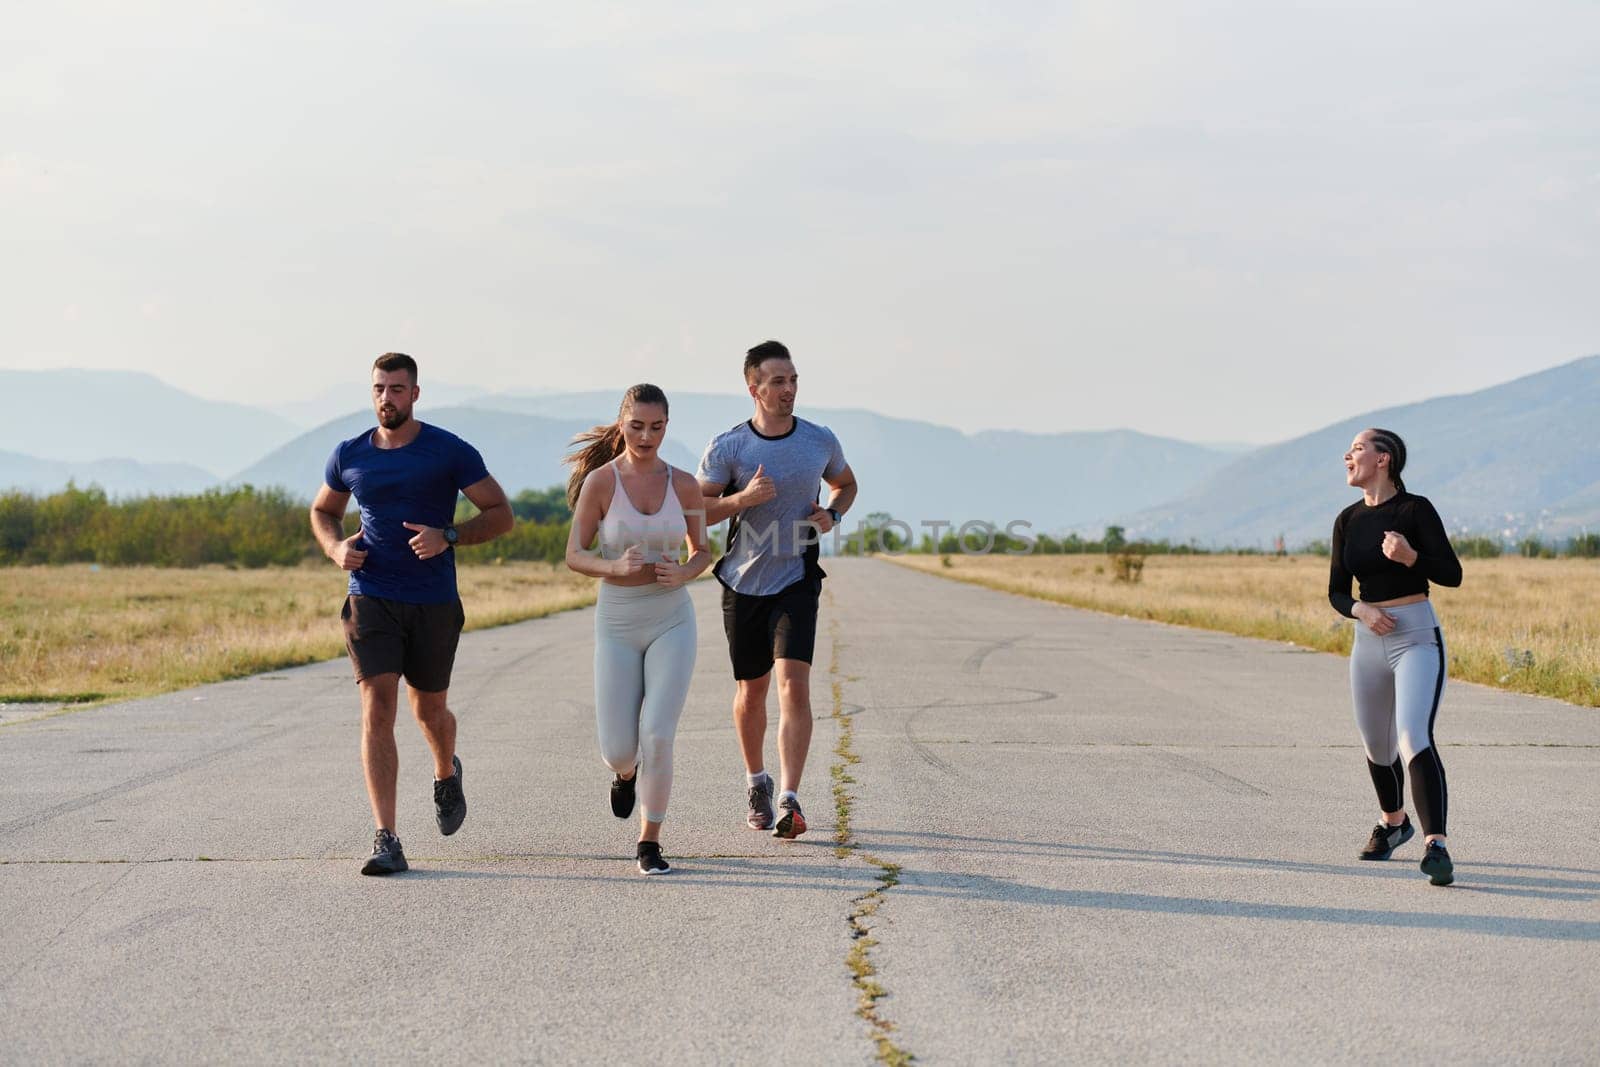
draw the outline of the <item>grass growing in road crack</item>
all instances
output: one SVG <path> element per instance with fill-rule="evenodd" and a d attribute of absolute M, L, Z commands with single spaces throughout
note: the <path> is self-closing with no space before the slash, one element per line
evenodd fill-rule
<path fill-rule="evenodd" d="M 829 625 L 832 649 L 829 671 L 831 679 L 832 716 L 839 730 L 834 752 L 838 760 L 831 767 L 836 819 L 834 837 L 835 855 L 841 859 L 856 856 L 879 870 L 876 887 L 852 900 L 852 909 L 847 917 L 852 943 L 845 962 L 858 995 L 857 1014 L 866 1022 L 880 1063 L 897 1067 L 914 1062 L 915 1057 L 893 1040 L 894 1026 L 880 1010 L 880 1002 L 889 995 L 878 978 L 871 950 L 880 943 L 872 936 L 873 922 L 886 897 L 887 891 L 899 883 L 901 867 L 861 850 L 854 839 L 851 818 L 854 798 L 848 788 L 857 783 L 850 770 L 861 762 L 853 746 L 854 718 L 843 714 L 842 686 L 838 665 L 838 627 L 836 619 Z"/>

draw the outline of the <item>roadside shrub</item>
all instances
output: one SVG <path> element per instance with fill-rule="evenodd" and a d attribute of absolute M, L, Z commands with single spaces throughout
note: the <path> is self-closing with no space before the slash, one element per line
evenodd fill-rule
<path fill-rule="evenodd" d="M 1575 537 L 1569 541 L 1566 552 L 1568 556 L 1580 558 L 1600 558 L 1600 533 L 1586 533 Z"/>
<path fill-rule="evenodd" d="M 1451 543 L 1458 557 L 1480 559 L 1499 558 L 1505 549 L 1499 540 L 1485 536 L 1471 536 L 1452 539 Z"/>
<path fill-rule="evenodd" d="M 0 496 L 0 565 L 92 562 L 110 566 L 195 567 L 210 564 L 249 568 L 290 565 L 321 556 L 310 530 L 307 505 L 279 489 L 259 490 L 250 486 L 208 490 L 200 494 L 111 500 L 97 486 L 82 490 L 70 484 L 64 491 L 43 497 L 14 493 Z M 461 562 L 477 562 L 500 558 L 554 561 L 564 556 L 568 522 L 519 523 L 509 535 L 487 545 L 458 549 Z M 353 508 L 345 517 L 346 533 L 353 532 L 360 523 Z"/>
<path fill-rule="evenodd" d="M 1548 545 L 1536 536 L 1532 536 L 1524 539 L 1518 543 L 1518 554 L 1525 558 L 1554 558 L 1555 554 L 1553 547 Z"/>
<path fill-rule="evenodd" d="M 1113 571 L 1113 580 L 1133 584 L 1142 582 L 1142 573 L 1145 562 L 1145 555 L 1138 553 L 1130 552 L 1116 554 L 1112 557 Z"/>

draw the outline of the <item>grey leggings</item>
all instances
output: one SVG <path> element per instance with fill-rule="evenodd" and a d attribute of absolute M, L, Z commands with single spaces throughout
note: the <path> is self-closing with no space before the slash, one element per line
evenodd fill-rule
<path fill-rule="evenodd" d="M 696 659 L 697 633 L 693 604 L 686 588 L 667 589 L 657 585 L 627 587 L 601 581 L 595 618 L 595 681 L 597 729 L 602 758 L 615 773 L 624 774 L 639 766 L 638 794 L 647 820 L 664 821 L 672 784 L 674 736 L 686 699 Z"/>
<path fill-rule="evenodd" d="M 1402 810 L 1405 769 L 1411 770 L 1413 800 L 1425 834 L 1446 834 L 1447 792 L 1445 773 L 1434 743 L 1433 729 L 1446 679 L 1446 649 L 1431 603 L 1424 602 L 1381 609 L 1396 620 L 1396 630 L 1385 636 L 1377 636 L 1362 621 L 1356 621 L 1350 672 L 1355 717 L 1366 753 L 1369 771 L 1383 811 Z"/>

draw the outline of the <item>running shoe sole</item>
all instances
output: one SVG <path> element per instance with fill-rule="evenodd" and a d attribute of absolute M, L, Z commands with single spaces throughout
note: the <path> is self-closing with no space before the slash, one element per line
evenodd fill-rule
<path fill-rule="evenodd" d="M 1397 848 L 1409 841 L 1414 835 L 1414 825 L 1408 822 L 1401 827 L 1401 834 L 1398 840 L 1393 842 L 1386 851 L 1380 853 L 1358 853 L 1358 859 L 1365 861 L 1383 861 L 1389 859 Z"/>
<path fill-rule="evenodd" d="M 1453 864 L 1449 856 L 1430 850 L 1424 857 L 1419 865 L 1422 872 L 1428 875 L 1431 883 L 1436 886 L 1446 886 L 1453 883 Z"/>
<path fill-rule="evenodd" d="M 772 836 L 783 839 L 792 840 L 806 832 L 807 826 L 804 816 L 800 811 L 792 809 L 785 809 L 783 816 L 779 818 L 772 831 Z"/>

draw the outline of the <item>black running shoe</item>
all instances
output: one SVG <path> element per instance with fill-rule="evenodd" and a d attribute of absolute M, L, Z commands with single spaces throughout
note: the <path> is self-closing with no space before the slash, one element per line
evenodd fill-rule
<path fill-rule="evenodd" d="M 454 773 L 450 778 L 434 781 L 434 801 L 438 828 L 443 835 L 448 836 L 459 830 L 467 814 L 467 805 L 464 795 L 462 782 L 463 774 L 461 761 L 458 756 L 453 758 Z"/>
<path fill-rule="evenodd" d="M 747 797 L 748 805 L 747 824 L 750 829 L 767 830 L 773 826 L 775 815 L 772 798 L 773 790 L 773 781 L 770 775 L 764 775 L 760 783 L 747 787 Z"/>
<path fill-rule="evenodd" d="M 625 819 L 631 815 L 635 807 L 638 766 L 636 765 L 633 776 L 626 780 L 616 776 L 610 786 L 610 803 L 613 814 L 620 819 Z"/>
<path fill-rule="evenodd" d="M 669 864 L 663 857 L 659 843 L 652 841 L 639 841 L 637 847 L 637 862 L 640 873 L 647 875 L 659 875 L 669 873 L 671 869 Z"/>
<path fill-rule="evenodd" d="M 409 867 L 400 842 L 392 832 L 386 829 L 377 829 L 375 837 L 373 851 L 360 871 L 364 875 L 386 875 L 406 871 Z"/>
<path fill-rule="evenodd" d="M 780 800 L 778 806 L 782 813 L 772 831 L 774 837 L 793 840 L 805 832 L 807 825 L 798 800 L 785 797 Z"/>
<path fill-rule="evenodd" d="M 1424 856 L 1420 863 L 1420 870 L 1429 876 L 1431 883 L 1436 886 L 1448 886 L 1454 881 L 1452 861 L 1446 848 L 1443 843 L 1436 841 L 1427 844 Z"/>
<path fill-rule="evenodd" d="M 1414 834 L 1414 829 L 1407 815 L 1399 826 L 1391 826 L 1381 822 L 1375 826 L 1367 844 L 1357 855 L 1360 860 L 1378 861 L 1387 860 L 1395 849 L 1411 839 Z"/>

